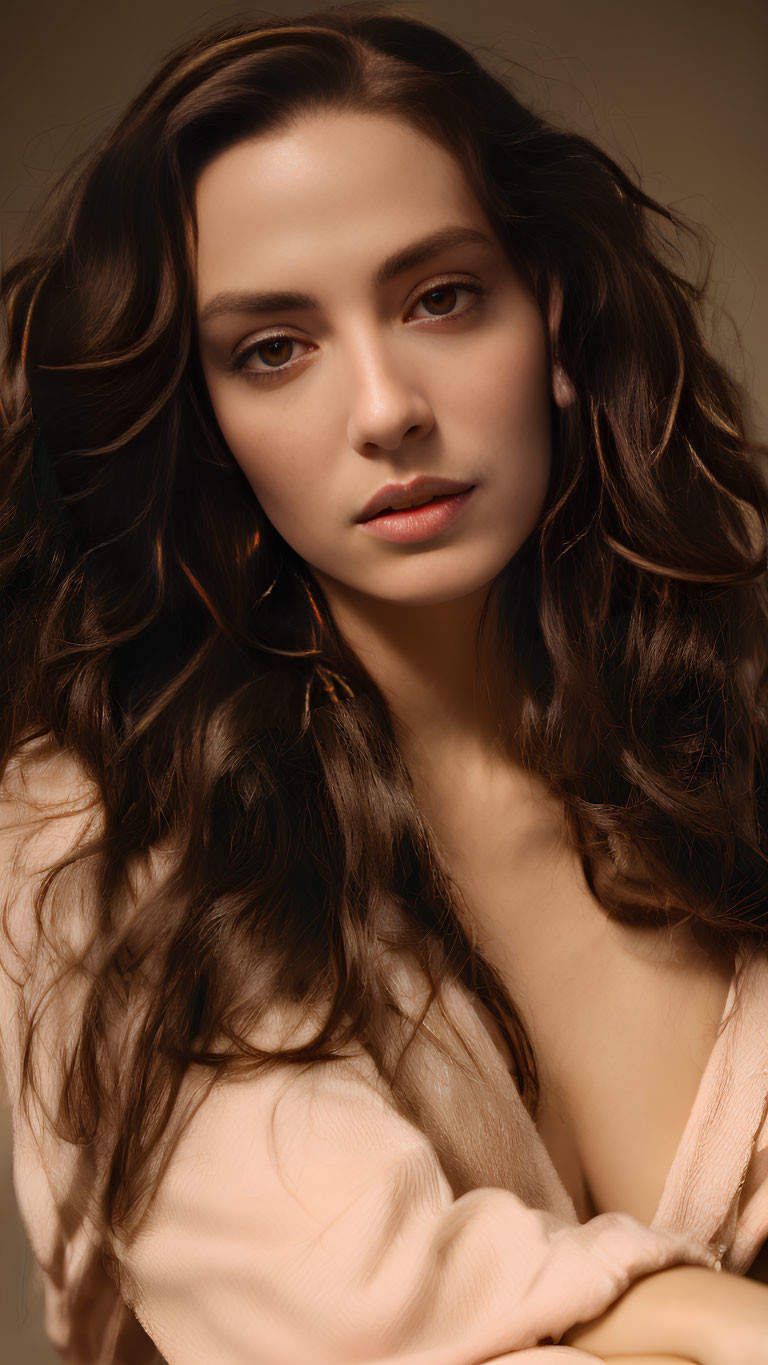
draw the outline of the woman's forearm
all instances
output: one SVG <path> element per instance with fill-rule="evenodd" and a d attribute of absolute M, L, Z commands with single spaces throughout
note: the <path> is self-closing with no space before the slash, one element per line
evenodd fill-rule
<path fill-rule="evenodd" d="M 698 1345 L 695 1323 L 691 1321 L 695 1308 L 696 1294 L 706 1292 L 706 1282 L 700 1284 L 695 1273 L 700 1270 L 704 1277 L 716 1273 L 685 1265 L 679 1265 L 643 1277 L 635 1282 L 598 1318 L 570 1329 L 562 1339 L 562 1343 L 605 1356 L 666 1354 L 692 1358 L 700 1365 L 694 1347 Z"/>
<path fill-rule="evenodd" d="M 601 1357 L 607 1365 L 697 1365 L 697 1363 L 687 1358 L 677 1356 L 653 1354 L 655 1355 L 626 1355 Z"/>
<path fill-rule="evenodd" d="M 697 1365 L 697 1362 L 693 1361 L 688 1358 L 677 1356 L 653 1354 L 655 1355 L 614 1355 L 602 1357 L 606 1365 Z"/>
<path fill-rule="evenodd" d="M 768 1287 L 746 1278 L 697 1266 L 679 1265 L 646 1276 L 634 1283 L 605 1313 L 591 1322 L 569 1329 L 560 1343 L 590 1351 L 603 1358 L 644 1355 L 681 1357 L 701 1365 L 749 1365 L 762 1358 L 754 1353 L 761 1348 L 768 1363 Z"/>

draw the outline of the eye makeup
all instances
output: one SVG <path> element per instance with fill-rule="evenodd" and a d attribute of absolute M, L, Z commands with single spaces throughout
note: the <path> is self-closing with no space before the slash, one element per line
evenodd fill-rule
<path fill-rule="evenodd" d="M 233 354 L 227 365 L 230 370 L 255 383 L 270 382 L 291 371 L 302 359 L 289 357 L 285 363 L 263 369 L 246 369 L 248 359 L 261 349 L 277 342 L 287 342 L 296 345 L 309 345 L 309 343 L 282 330 L 276 330 L 263 335 L 256 341 L 247 342 Z M 434 313 L 414 319 L 418 322 L 426 322 L 431 326 L 437 324 L 445 325 L 467 317 L 488 292 L 484 287 L 476 283 L 450 276 L 431 282 L 426 289 L 421 289 L 413 304 L 413 309 L 432 295 L 449 291 L 459 294 L 465 293 L 473 297 L 467 306 L 444 313 Z"/>

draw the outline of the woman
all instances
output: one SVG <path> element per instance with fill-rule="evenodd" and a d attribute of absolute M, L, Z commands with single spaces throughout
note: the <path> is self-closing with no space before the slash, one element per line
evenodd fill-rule
<path fill-rule="evenodd" d="M 676 221 L 587 140 L 550 129 L 443 33 L 390 12 L 349 7 L 295 21 L 227 25 L 181 46 L 61 190 L 2 284 L 10 331 L 4 369 L 3 1052 L 14 1107 L 17 1194 L 46 1283 L 48 1332 L 69 1361 L 385 1362 L 436 1365 L 559 1357 L 745 1365 L 768 1359 L 768 1288 L 749 1275 L 768 1232 L 768 964 L 765 951 L 766 454 L 745 435 L 739 391 L 706 349 L 697 320 L 698 290 L 673 269 Z"/>

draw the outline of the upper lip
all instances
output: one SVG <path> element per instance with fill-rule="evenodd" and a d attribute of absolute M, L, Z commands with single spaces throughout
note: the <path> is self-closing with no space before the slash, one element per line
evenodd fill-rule
<path fill-rule="evenodd" d="M 369 520 L 386 509 L 397 510 L 424 502 L 436 496 L 454 494 L 465 491 L 474 486 L 470 482 L 432 476 L 420 475 L 407 484 L 393 483 L 386 484 L 375 493 L 365 506 L 358 518 L 358 522 Z"/>

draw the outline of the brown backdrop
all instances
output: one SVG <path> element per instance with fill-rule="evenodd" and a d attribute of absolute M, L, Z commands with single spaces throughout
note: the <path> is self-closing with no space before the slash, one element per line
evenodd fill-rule
<path fill-rule="evenodd" d="M 537 108 L 599 140 L 609 152 L 638 173 L 650 193 L 706 226 L 714 236 L 714 299 L 722 310 L 715 344 L 753 394 L 755 426 L 768 437 L 768 253 L 765 246 L 768 217 L 768 7 L 763 0 L 511 0 L 456 0 L 408 4 L 399 7 L 445 28 L 484 51 L 501 72 L 507 71 Z M 0 133 L 0 268 L 23 231 L 25 216 L 55 174 L 110 121 L 147 78 L 166 51 L 183 37 L 223 17 L 267 12 L 267 7 L 199 4 L 175 0 L 15 0 L 3 22 L 0 67 L 2 122 Z M 0 1340 L 7 1365 L 45 1365 L 54 1359 L 43 1340 L 39 1301 L 22 1232 L 14 1212 L 10 1183 L 10 1138 L 6 1113 L 0 1110 Z M 313 6 L 275 1 L 269 12 L 297 16 Z"/>

